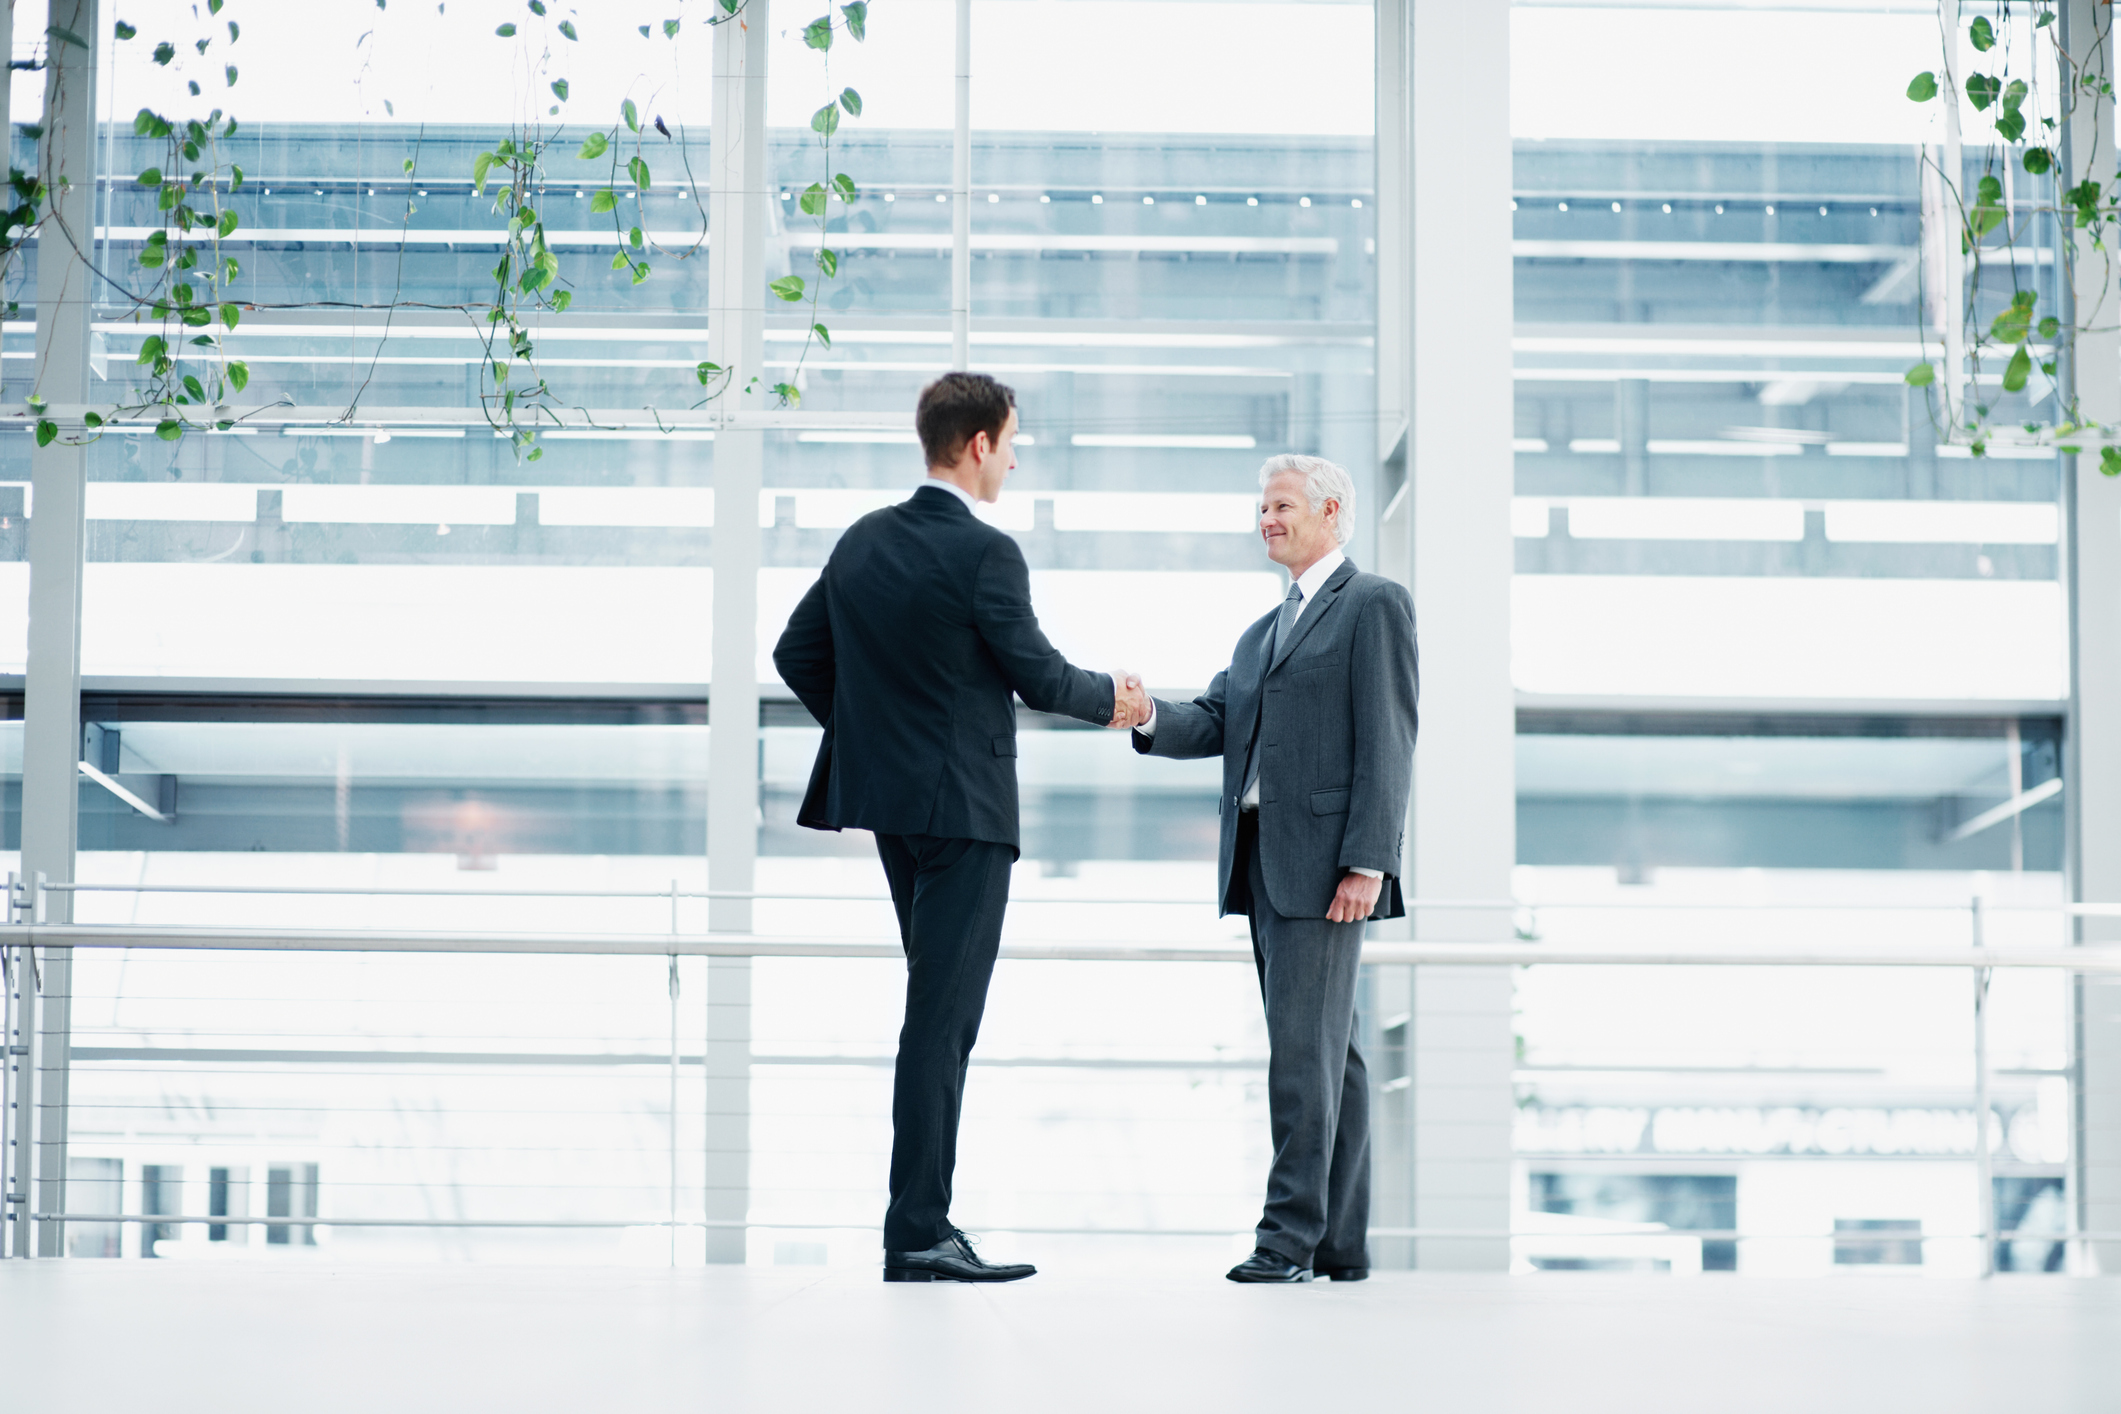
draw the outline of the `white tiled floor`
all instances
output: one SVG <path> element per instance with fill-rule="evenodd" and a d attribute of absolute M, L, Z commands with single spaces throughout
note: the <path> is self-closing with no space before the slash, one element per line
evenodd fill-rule
<path fill-rule="evenodd" d="M 169 1414 L 299 1408 L 304 1414 L 655 1411 L 1237 1411 L 1294 1409 L 1684 1414 L 2025 1410 L 2048 1414 L 2121 1410 L 2121 1281 L 2056 1278 L 1938 1281 L 1382 1274 L 1367 1284 L 1245 1289 L 1218 1279 L 1051 1273 L 1007 1287 L 885 1285 L 870 1270 L 763 1268 L 646 1272 L 619 1269 L 401 1268 L 73 1261 L 0 1265 L 0 1407 L 46 1414 L 137 1409 Z"/>

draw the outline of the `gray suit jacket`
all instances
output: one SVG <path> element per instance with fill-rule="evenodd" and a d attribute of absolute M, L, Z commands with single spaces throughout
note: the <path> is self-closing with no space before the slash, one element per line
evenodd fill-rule
<path fill-rule="evenodd" d="M 1348 560 L 1329 578 L 1268 663 L 1265 653 L 1280 607 L 1251 625 L 1240 637 L 1230 666 L 1193 703 L 1158 702 L 1155 735 L 1131 734 L 1137 752 L 1181 759 L 1222 755 L 1220 911 L 1230 914 L 1238 805 L 1255 730 L 1261 742 L 1259 848 L 1270 904 L 1284 917 L 1323 918 L 1346 871 L 1361 866 L 1385 875 L 1375 918 L 1405 916 L 1399 880 L 1417 726 L 1418 666 L 1413 604 L 1407 589 L 1390 579 L 1361 572 Z"/>

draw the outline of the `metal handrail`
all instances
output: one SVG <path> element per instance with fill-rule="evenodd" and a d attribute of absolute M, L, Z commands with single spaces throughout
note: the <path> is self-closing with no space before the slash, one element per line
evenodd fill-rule
<path fill-rule="evenodd" d="M 900 941 L 741 932 L 678 934 L 467 932 L 440 930 L 346 930 L 50 924 L 0 925 L 0 948 L 151 948 L 193 950 L 658 956 L 903 958 Z M 1384 965 L 1504 966 L 1575 965 L 1989 968 L 2018 967 L 2091 973 L 2121 973 L 2121 945 L 2068 947 L 1918 947 L 1853 950 L 1669 945 L 1630 948 L 1561 946 L 1518 942 L 1371 942 L 1364 944 L 1363 962 Z M 1251 963 L 1251 945 L 1217 942 L 1189 945 L 1154 939 L 1004 941 L 1000 956 L 1009 960 Z"/>
<path fill-rule="evenodd" d="M 550 888 L 489 887 L 460 889 L 421 886 L 226 884 L 129 884 L 76 881 L 44 881 L 41 890 L 58 893 L 251 894 L 273 896 L 532 898 L 834 902 L 893 902 L 885 893 L 825 893 L 810 891 Z M 1768 901 L 1722 902 L 1671 899 L 1613 900 L 1415 898 L 1403 899 L 1407 910 L 1496 911 L 1687 911 L 1965 913 L 1973 902 L 1878 902 Z M 1015 897 L 1016 904 L 1140 905 L 1213 907 L 1212 897 L 1096 896 Z M 1981 905 L 1987 913 L 2028 913 L 2080 917 L 2121 918 L 2121 903 L 2026 904 L 1982 900 Z"/>
<path fill-rule="evenodd" d="M 2018 967 L 2088 974 L 2121 974 L 2121 946 L 1998 948 L 1984 942 L 1982 900 L 1972 907 L 1973 946 L 1846 950 L 1805 947 L 1718 947 L 1699 944 L 1625 948 L 1557 946 L 1519 942 L 1365 942 L 1364 963 L 1419 966 L 1637 966 L 1906 967 L 1972 969 L 1975 980 L 1975 1162 L 1986 1274 L 1998 1230 L 1991 1201 L 1993 1150 L 1988 1125 L 1987 984 L 1993 968 Z M 13 951 L 27 963 L 41 950 L 91 948 L 436 954 L 901 958 L 900 942 L 733 932 L 694 934 L 596 934 L 115 926 L 76 924 L 0 924 L 0 958 Z M 1163 940 L 1101 939 L 1093 941 L 1019 941 L 1002 944 L 1001 957 L 1016 960 L 1252 963 L 1251 947 L 1227 944 L 1173 945 Z M 680 1219 L 665 1222 L 497 1220 L 492 1221 L 353 1219 L 344 1226 L 657 1227 L 757 1227 L 804 1225 Z M 34 1213 L 23 1193 L 9 1192 L 8 1200 L 34 1221 L 193 1221 L 180 1215 L 97 1215 Z M 1478 1236 L 1529 1237 L 1547 1234 L 1409 1228 L 1375 1230 L 1373 1236 L 1468 1240 Z M 2121 1239 L 2121 1235 L 2067 1232 L 2028 1234 L 2025 1239 L 2083 1243 Z"/>

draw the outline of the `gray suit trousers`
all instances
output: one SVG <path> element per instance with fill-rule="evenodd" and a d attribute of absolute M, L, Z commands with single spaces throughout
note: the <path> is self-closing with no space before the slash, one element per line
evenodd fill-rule
<path fill-rule="evenodd" d="M 1356 1043 L 1355 1008 L 1364 922 L 1336 923 L 1322 919 L 1284 917 L 1269 903 L 1258 845 L 1255 815 L 1247 811 L 1240 819 L 1238 841 L 1250 902 L 1248 917 L 1270 1038 L 1268 1094 L 1274 1156 L 1255 1244 L 1294 1262 L 1319 1268 L 1369 1266 L 1366 1240 L 1370 1202 L 1369 1090 L 1366 1067 Z"/>

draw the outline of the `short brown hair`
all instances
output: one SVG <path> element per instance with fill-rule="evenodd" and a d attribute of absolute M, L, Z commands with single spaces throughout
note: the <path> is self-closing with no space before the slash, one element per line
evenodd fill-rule
<path fill-rule="evenodd" d="M 916 408 L 916 429 L 929 467 L 954 465 L 963 454 L 965 446 L 978 432 L 986 432 L 992 441 L 998 442 L 1016 401 L 1013 389 L 986 374 L 952 371 L 931 382 L 921 391 Z"/>

